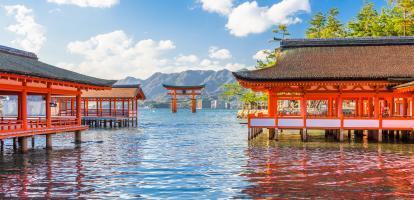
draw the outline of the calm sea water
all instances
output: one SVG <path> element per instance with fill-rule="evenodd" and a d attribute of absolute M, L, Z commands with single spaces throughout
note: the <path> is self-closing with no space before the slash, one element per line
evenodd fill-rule
<path fill-rule="evenodd" d="M 71 198 L 89 199 L 93 198 L 158 199 L 174 198 L 179 199 L 226 199 L 233 198 L 258 199 L 271 197 L 278 198 L 326 198 L 337 199 L 350 198 L 354 199 L 369 198 L 414 198 L 414 144 L 388 143 L 381 144 L 362 142 L 341 143 L 327 142 L 322 139 L 313 138 L 310 143 L 302 143 L 297 135 L 284 134 L 279 142 L 270 142 L 261 137 L 250 143 L 246 140 L 246 127 L 239 124 L 235 117 L 235 111 L 202 111 L 194 115 L 185 109 L 173 115 L 167 109 L 154 111 L 142 110 L 139 129 L 101 130 L 91 130 L 84 133 L 82 146 L 75 148 L 73 142 L 73 134 L 54 135 L 54 151 L 44 151 L 44 138 L 40 136 L 36 139 L 36 148 L 25 155 L 13 154 L 9 141 L 6 152 L 0 158 L 0 198 L 8 197 Z"/>

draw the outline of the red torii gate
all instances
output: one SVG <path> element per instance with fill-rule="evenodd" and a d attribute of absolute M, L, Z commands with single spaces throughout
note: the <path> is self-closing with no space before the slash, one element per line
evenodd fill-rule
<path fill-rule="evenodd" d="M 201 95 L 201 90 L 204 89 L 205 85 L 189 86 L 179 86 L 169 85 L 163 84 L 163 87 L 170 91 L 168 93 L 171 97 L 171 111 L 174 113 L 178 112 L 177 111 L 177 96 L 181 95 L 186 96 L 191 96 L 191 97 L 192 104 L 191 109 L 194 114 L 196 111 L 196 97 L 197 95 Z"/>

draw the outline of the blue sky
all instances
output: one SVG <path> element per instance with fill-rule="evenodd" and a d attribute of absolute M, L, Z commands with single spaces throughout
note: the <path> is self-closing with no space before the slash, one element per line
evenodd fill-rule
<path fill-rule="evenodd" d="M 333 7 L 340 9 L 340 19 L 346 21 L 352 18 L 361 8 L 365 0 L 259 0 L 255 1 L 239 0 L 35 0 L 0 0 L 0 25 L 2 32 L 0 36 L 1 44 L 17 48 L 36 52 L 42 61 L 82 73 L 103 78 L 122 78 L 128 76 L 145 78 L 156 72 L 177 72 L 190 69 L 210 70 L 251 68 L 255 63 L 254 55 L 260 50 L 274 48 L 278 44 L 266 42 L 272 37 L 271 29 L 273 24 L 288 23 L 292 38 L 302 38 L 312 15 L 320 10 L 324 12 Z M 372 0 L 378 8 L 386 5 L 386 0 Z"/>

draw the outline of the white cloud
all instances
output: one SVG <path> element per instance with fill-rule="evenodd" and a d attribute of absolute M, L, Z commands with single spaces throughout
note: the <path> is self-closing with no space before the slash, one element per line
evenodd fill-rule
<path fill-rule="evenodd" d="M 175 58 L 175 59 L 177 63 L 177 64 L 186 63 L 195 63 L 199 61 L 197 60 L 199 60 L 197 56 L 193 54 L 189 55 L 181 55 Z"/>
<path fill-rule="evenodd" d="M 209 52 L 209 57 L 211 58 L 218 59 L 222 59 L 222 60 L 226 59 L 230 59 L 232 56 L 229 50 L 227 49 L 220 49 L 217 47 L 210 47 Z"/>
<path fill-rule="evenodd" d="M 217 58 L 209 59 L 201 59 L 194 54 L 185 55 L 181 54 L 177 56 L 170 55 L 172 50 L 176 48 L 175 44 L 170 40 L 155 41 L 151 39 L 140 40 L 136 42 L 121 30 L 108 33 L 97 35 L 84 41 L 78 41 L 70 42 L 67 46 L 68 51 L 72 54 L 81 56 L 82 61 L 78 63 L 62 62 L 58 63 L 57 66 L 84 74 L 107 79 L 120 79 L 128 76 L 132 76 L 140 78 L 146 78 L 156 72 L 162 72 L 167 73 L 180 72 L 186 70 L 217 70 L 228 69 L 234 71 L 241 69 L 246 68 L 246 65 L 238 63 L 227 62 L 219 58 L 227 57 L 231 58 L 231 54 L 224 56 L 219 53 Z M 216 47 L 214 52 L 221 52 Z"/>
<path fill-rule="evenodd" d="M 231 71 L 235 71 L 249 67 L 244 64 L 238 63 L 221 63 L 220 61 L 207 59 L 203 59 L 200 63 L 199 68 L 197 69 L 204 70 L 212 70 L 219 71 L 217 70 L 227 69 Z"/>
<path fill-rule="evenodd" d="M 220 11 L 218 9 L 208 8 L 210 9 L 204 8 L 206 4 L 202 1 L 204 10 L 211 12 L 216 12 L 227 16 L 228 20 L 226 27 L 230 32 L 233 35 L 240 37 L 246 36 L 250 34 L 255 34 L 264 32 L 272 27 L 272 26 L 280 24 L 285 24 L 289 25 L 301 22 L 301 19 L 295 15 L 305 12 L 309 13 L 311 9 L 309 0 L 281 0 L 281 1 L 269 7 L 265 6 L 261 8 L 258 4 L 257 1 L 245 2 L 235 7 L 231 3 L 231 7 L 226 7 L 226 12 Z M 205 0 L 208 2 L 213 1 L 217 3 L 223 1 L 217 0 Z M 225 8 L 224 6 L 217 8 Z"/>
<path fill-rule="evenodd" d="M 207 11 L 210 12 L 215 12 L 224 15 L 226 15 L 230 13 L 233 6 L 233 1 L 235 0 L 200 0 L 201 5 L 202 3 L 202 8 Z"/>
<path fill-rule="evenodd" d="M 83 61 L 79 65 L 61 63 L 61 66 L 81 73 L 109 79 L 118 79 L 130 75 L 144 77 L 148 76 L 164 67 L 170 61 L 161 56 L 176 47 L 172 41 L 168 40 L 155 41 L 151 39 L 142 40 L 135 42 L 121 30 L 108 33 L 95 36 L 85 41 L 78 41 L 70 42 L 67 46 L 69 52 L 83 57 Z"/>
<path fill-rule="evenodd" d="M 8 26 L 6 29 L 11 32 L 15 33 L 19 37 L 11 42 L 21 46 L 24 50 L 31 51 L 37 53 L 41 48 L 46 40 L 45 32 L 44 27 L 36 22 L 34 17 L 33 10 L 28 8 L 23 5 L 12 5 L 4 7 L 8 16 L 13 16 L 16 21 L 16 23 Z"/>
<path fill-rule="evenodd" d="M 257 60 L 261 60 L 262 61 L 266 60 L 266 59 L 268 55 L 267 53 L 266 55 L 266 51 L 271 51 L 267 49 L 266 50 L 262 50 L 258 51 L 254 56 L 253 54 L 253 59 Z"/>
<path fill-rule="evenodd" d="M 119 0 L 47 0 L 47 2 L 54 3 L 62 5 L 64 4 L 71 5 L 75 5 L 81 7 L 89 7 L 104 8 L 108 8 L 118 4 L 119 2 Z"/>

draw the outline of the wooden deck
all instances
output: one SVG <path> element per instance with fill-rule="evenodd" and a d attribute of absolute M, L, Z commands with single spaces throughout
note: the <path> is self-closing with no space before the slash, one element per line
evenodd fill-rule
<path fill-rule="evenodd" d="M 25 137 L 39 135 L 53 134 L 66 132 L 70 132 L 83 131 L 88 129 L 88 126 L 82 125 L 71 125 L 67 126 L 63 126 L 47 128 L 32 129 L 26 130 L 16 129 L 18 130 L 13 130 L 2 132 L 0 134 L 0 140 L 13 138 L 20 137 Z"/>

